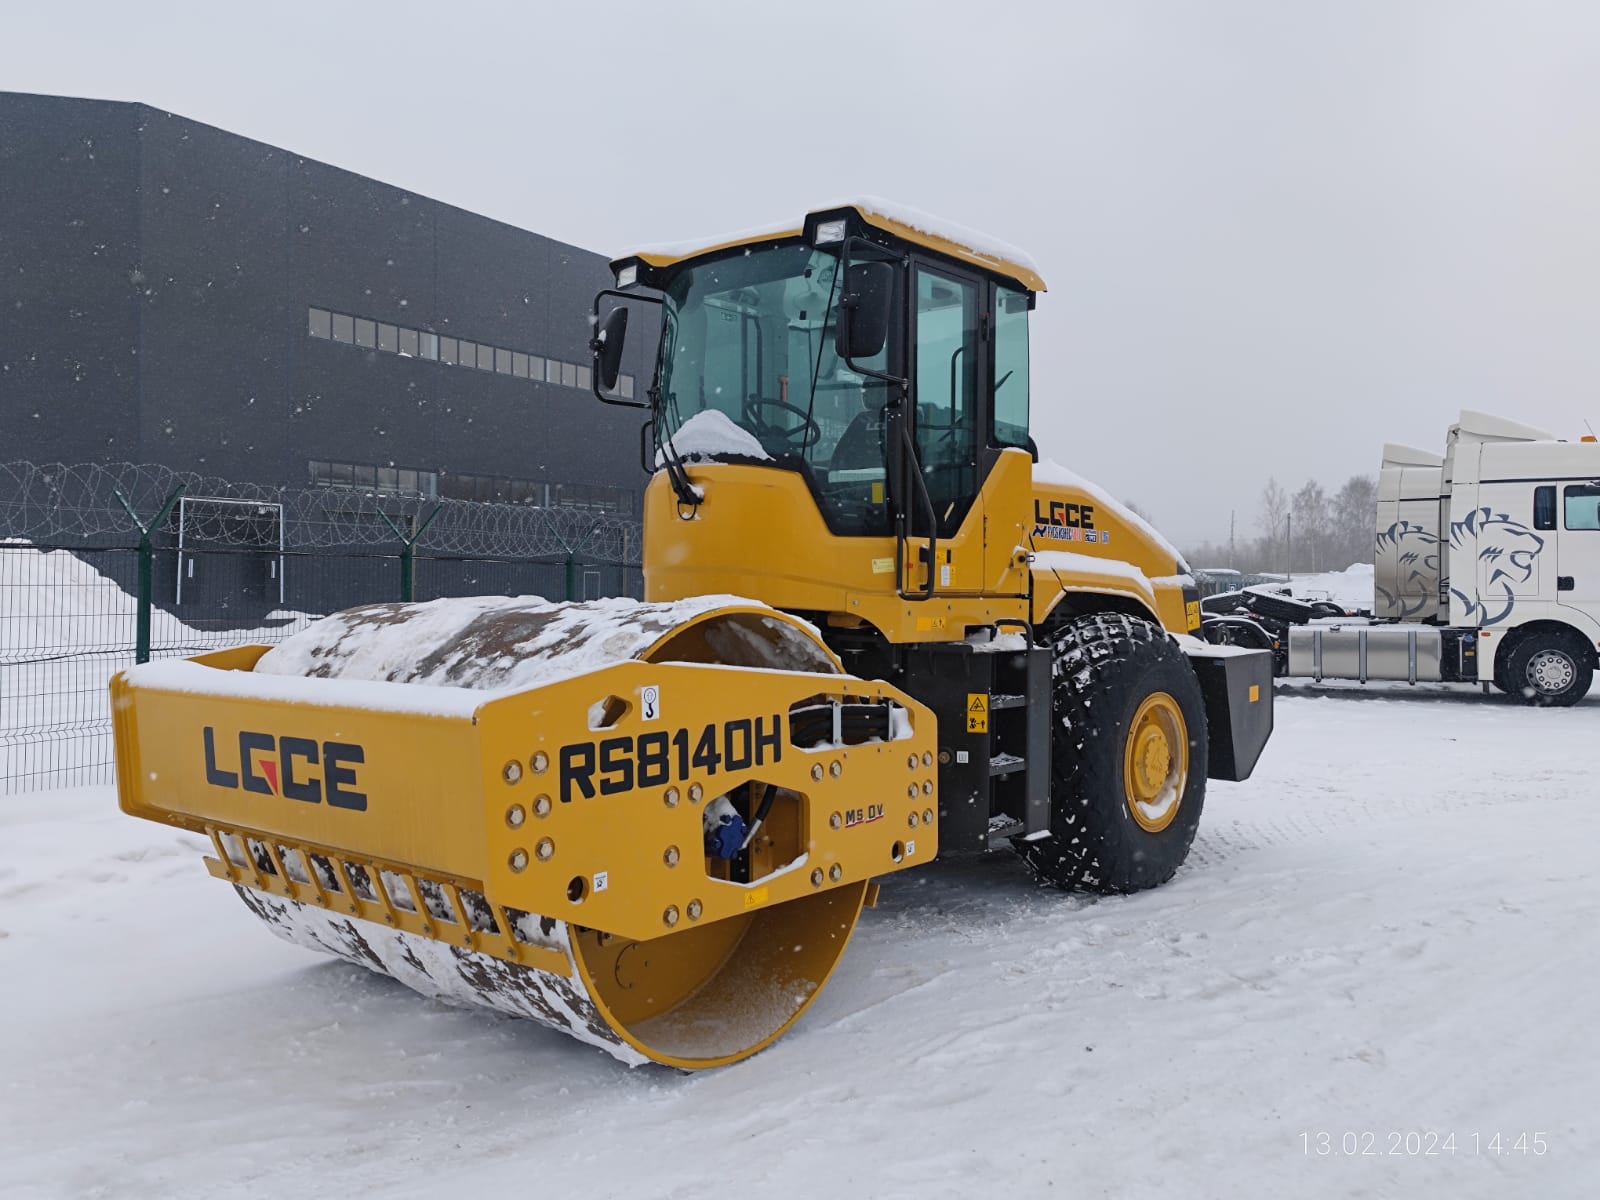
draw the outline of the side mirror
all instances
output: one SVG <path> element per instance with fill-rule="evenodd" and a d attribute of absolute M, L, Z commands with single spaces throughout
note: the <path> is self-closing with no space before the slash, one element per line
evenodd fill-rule
<path fill-rule="evenodd" d="M 619 378 L 629 310 L 620 305 L 608 312 L 589 344 L 593 355 L 595 377 L 602 391 L 610 392 L 616 389 Z"/>
<path fill-rule="evenodd" d="M 855 358 L 872 358 L 884 349 L 891 312 L 896 268 L 889 262 L 869 261 L 848 264 L 846 271 L 835 338 L 838 357 L 846 363 Z"/>

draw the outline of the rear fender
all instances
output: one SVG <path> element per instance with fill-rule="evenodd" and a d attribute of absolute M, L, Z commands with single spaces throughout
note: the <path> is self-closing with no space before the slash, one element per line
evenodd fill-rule
<path fill-rule="evenodd" d="M 1273 667 L 1271 651 L 1208 644 L 1193 638 L 1180 639 L 1180 644 L 1200 682 L 1207 717 L 1209 778 L 1241 782 L 1249 777 L 1273 730 Z"/>

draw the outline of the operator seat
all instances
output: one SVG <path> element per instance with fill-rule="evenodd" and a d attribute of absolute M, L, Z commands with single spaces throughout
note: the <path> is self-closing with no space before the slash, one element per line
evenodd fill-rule
<path fill-rule="evenodd" d="M 886 464 L 884 407 L 880 405 L 875 407 L 869 406 L 855 416 L 836 444 L 830 465 L 830 470 L 847 470 L 880 467 Z"/>

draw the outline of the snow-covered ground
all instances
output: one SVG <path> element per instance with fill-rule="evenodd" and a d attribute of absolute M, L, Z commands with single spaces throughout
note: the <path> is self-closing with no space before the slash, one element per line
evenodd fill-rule
<path fill-rule="evenodd" d="M 201 865 L 198 839 L 119 816 L 109 787 L 30 794 L 0 800 L 0 1192 L 4 1197 L 531 1196 L 1152 1197 L 1589 1197 L 1600 1157 L 1600 1045 L 1591 1028 L 1600 975 L 1598 695 L 1570 710 L 1533 710 L 1465 690 L 1350 687 L 1281 691 L 1277 733 L 1252 781 L 1213 787 L 1191 862 L 1165 889 L 1100 901 L 1037 890 L 1009 857 L 935 864 L 890 879 L 827 991 L 792 1033 L 753 1060 L 706 1075 L 626 1067 L 549 1029 L 430 1002 L 383 978 L 278 942 Z"/>

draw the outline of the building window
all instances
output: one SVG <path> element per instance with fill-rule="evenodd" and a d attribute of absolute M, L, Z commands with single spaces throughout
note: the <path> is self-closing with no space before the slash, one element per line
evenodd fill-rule
<path fill-rule="evenodd" d="M 438 489 L 438 476 L 436 472 L 362 464 L 316 461 L 308 462 L 308 473 L 312 486 L 358 489 L 364 491 L 415 495 L 419 494 L 429 498 L 436 496 Z"/>
<path fill-rule="evenodd" d="M 308 306 L 308 336 L 424 360 L 440 362 L 567 387 L 589 390 L 592 385 L 592 369 L 586 365 L 558 360 L 509 348 L 441 336 L 430 332 Z M 621 375 L 616 393 L 631 400 L 636 382 L 632 376 Z"/>
<path fill-rule="evenodd" d="M 439 483 L 439 494 L 443 497 L 485 503 L 543 504 L 545 496 L 545 484 L 532 480 L 462 473 L 445 476 Z"/>
<path fill-rule="evenodd" d="M 631 510 L 631 493 L 624 489 L 603 485 L 567 483 L 553 485 L 553 502 L 556 506 L 583 509 L 600 512 L 625 512 Z"/>

